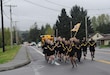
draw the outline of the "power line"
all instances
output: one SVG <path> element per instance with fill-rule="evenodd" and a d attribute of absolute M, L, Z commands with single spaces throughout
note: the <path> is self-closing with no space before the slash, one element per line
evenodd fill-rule
<path fill-rule="evenodd" d="M 60 4 L 47 0 L 45 0 L 46 2 L 56 5 L 64 7 L 71 8 L 71 7 Z M 85 9 L 88 10 L 92 10 L 90 11 L 94 10 L 98 10 L 96 11 L 103 10 L 110 10 L 110 8 L 103 8 L 101 9 Z"/>
<path fill-rule="evenodd" d="M 46 2 L 59 6 L 63 7 L 72 8 L 61 4 L 60 4 L 47 0 L 45 0 Z"/>
<path fill-rule="evenodd" d="M 2 3 L 5 4 L 11 1 L 12 0 L 8 0 L 8 1 Z"/>
<path fill-rule="evenodd" d="M 110 10 L 110 8 L 104 8 L 100 9 L 86 9 L 89 10 L 98 10 L 96 11 L 102 10 L 100 11 L 105 10 Z"/>
<path fill-rule="evenodd" d="M 37 6 L 47 9 L 54 11 L 61 11 L 56 9 L 55 9 L 44 6 L 33 2 L 28 0 L 24 0 L 24 1 L 34 5 Z"/>
<path fill-rule="evenodd" d="M 10 19 L 10 17 L 6 15 L 6 14 L 3 10 L 4 15 L 9 19 Z"/>
<path fill-rule="evenodd" d="M 61 11 L 59 10 L 55 9 L 44 6 L 33 2 L 28 0 L 24 0 L 24 1 L 37 6 L 51 10 L 56 11 Z M 60 4 L 47 0 L 45 0 L 46 2 L 59 6 L 68 8 L 72 8 L 71 7 Z M 90 10 L 90 11 L 94 10 L 98 11 L 105 10 L 110 10 L 110 8 L 104 8 L 100 9 L 87 9 L 85 10 Z M 4 4 L 10 2 L 12 0 L 7 0 L 9 1 L 4 2 Z"/>
<path fill-rule="evenodd" d="M 85 10 L 92 11 L 101 11 L 110 10 L 110 8 L 103 8 L 101 9 L 87 9 Z M 47 0 L 44 0 L 47 2 L 55 5 L 65 7 L 70 8 L 72 8 L 61 4 L 60 4 Z M 98 15 L 97 13 L 96 15 Z"/>
<path fill-rule="evenodd" d="M 11 1 L 12 0 L 8 0 L 8 1 L 2 3 L 5 4 Z M 2 0 L 4 1 L 6 0 Z M 1 7 L 1 3 L 0 5 Z"/>

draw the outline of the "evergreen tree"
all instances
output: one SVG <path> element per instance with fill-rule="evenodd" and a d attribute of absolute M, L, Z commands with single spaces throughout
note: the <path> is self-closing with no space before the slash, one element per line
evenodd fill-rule
<path fill-rule="evenodd" d="M 54 32 L 50 25 L 51 24 L 46 24 L 45 29 L 45 34 L 52 35 L 53 35 L 53 31 Z"/>
<path fill-rule="evenodd" d="M 40 31 L 41 35 L 44 35 L 45 33 L 45 28 L 46 27 L 42 26 Z"/>
<path fill-rule="evenodd" d="M 58 31 L 58 36 L 65 37 L 67 39 L 71 38 L 70 37 L 70 30 L 71 32 L 70 25 L 70 18 L 66 13 L 65 9 L 63 8 L 61 12 L 61 14 L 62 15 L 58 16 L 58 20 L 56 22 L 56 27 Z"/>
<path fill-rule="evenodd" d="M 21 35 L 21 41 L 22 43 L 26 41 L 30 41 L 28 40 L 29 38 L 29 31 L 20 31 L 22 32 Z"/>
<path fill-rule="evenodd" d="M 36 22 L 30 30 L 29 34 L 29 38 L 30 42 L 38 42 L 40 39 L 40 31 L 37 26 L 37 24 Z"/>
<path fill-rule="evenodd" d="M 75 27 L 74 26 L 75 25 L 80 22 L 81 24 L 81 25 L 78 32 L 76 36 L 77 38 L 82 39 L 85 35 L 86 37 L 85 30 L 85 18 L 87 18 L 87 25 L 88 29 L 87 27 L 88 33 L 88 34 L 93 33 L 93 30 L 91 26 L 91 22 L 89 16 L 87 16 L 87 11 L 80 7 L 76 5 L 71 9 L 71 11 L 70 12 L 72 20 L 72 25 L 74 25 L 71 27 Z"/>

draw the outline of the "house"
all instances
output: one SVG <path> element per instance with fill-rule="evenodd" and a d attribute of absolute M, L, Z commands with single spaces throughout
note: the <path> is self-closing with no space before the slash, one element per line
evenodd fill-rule
<path fill-rule="evenodd" d="M 97 33 L 93 34 L 92 34 L 89 39 L 89 41 L 91 37 L 94 41 L 95 39 L 95 41 L 97 44 L 98 45 L 109 45 L 110 43 L 110 34 L 106 34 Z"/>
<path fill-rule="evenodd" d="M 95 34 L 90 35 L 90 38 L 91 38 L 96 41 L 99 39 L 104 38 L 104 36 L 103 35 L 99 33 L 95 33 Z M 89 40 L 90 40 L 91 39 L 89 39 Z"/>
<path fill-rule="evenodd" d="M 97 40 L 100 42 L 100 45 L 110 45 L 110 34 L 105 34 L 107 35 L 103 34 L 104 37 Z"/>

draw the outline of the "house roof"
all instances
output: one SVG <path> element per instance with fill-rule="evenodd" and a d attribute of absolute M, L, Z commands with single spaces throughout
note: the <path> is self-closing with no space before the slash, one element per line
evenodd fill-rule
<path fill-rule="evenodd" d="M 107 35 L 109 36 L 105 36 L 104 38 L 98 39 L 101 40 L 110 40 L 110 35 Z"/>
<path fill-rule="evenodd" d="M 89 38 L 95 35 L 97 33 L 93 33 L 89 35 Z"/>
<path fill-rule="evenodd" d="M 93 33 L 89 35 L 90 38 L 97 34 L 97 33 L 101 35 L 104 36 L 106 35 L 98 32 L 96 33 Z"/>
<path fill-rule="evenodd" d="M 110 36 L 110 34 L 100 34 L 105 37 Z"/>
<path fill-rule="evenodd" d="M 99 33 L 99 34 L 103 36 L 104 37 L 97 40 L 110 40 L 110 34 L 105 34 Z M 88 37 L 92 37 L 96 34 L 98 33 L 93 33 L 94 34 L 92 34 Z"/>

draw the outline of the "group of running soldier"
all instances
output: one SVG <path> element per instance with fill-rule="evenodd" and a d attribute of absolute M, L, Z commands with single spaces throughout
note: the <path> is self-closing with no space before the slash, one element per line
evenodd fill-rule
<path fill-rule="evenodd" d="M 87 48 L 88 46 L 91 53 L 91 57 L 93 61 L 95 51 L 95 47 L 96 45 L 95 41 L 91 39 L 88 43 L 84 37 L 82 41 L 78 40 L 80 39 L 74 38 L 70 38 L 69 40 L 65 40 L 65 38 L 58 37 L 55 42 L 54 42 L 50 40 L 46 39 L 42 47 L 43 51 L 44 55 L 45 53 L 45 58 L 48 63 L 53 63 L 55 62 L 55 58 L 56 58 L 60 61 L 64 61 L 65 62 L 69 60 L 70 59 L 72 66 L 72 67 L 76 66 L 77 67 L 76 59 L 77 60 L 80 62 L 82 54 L 83 51 L 84 60 L 85 59 L 86 59 L 87 52 Z"/>

